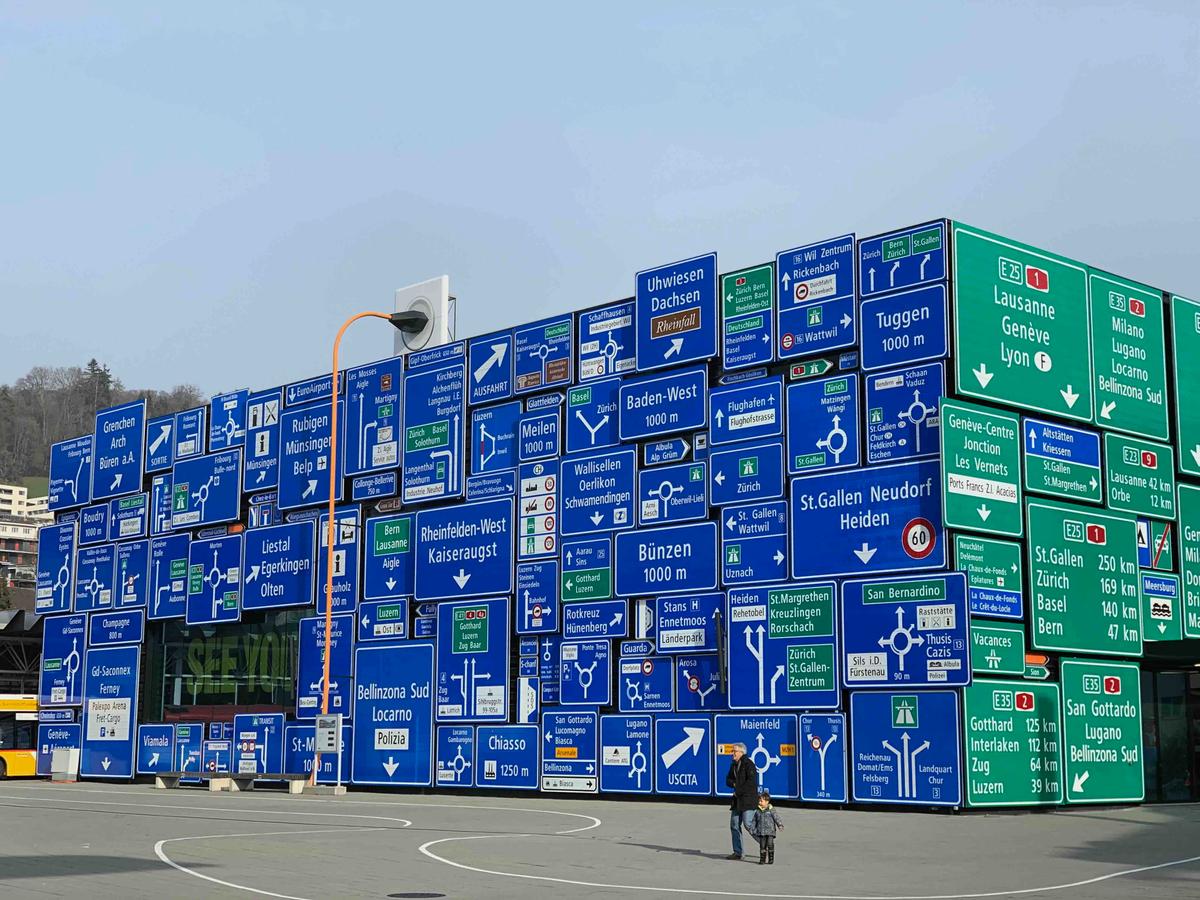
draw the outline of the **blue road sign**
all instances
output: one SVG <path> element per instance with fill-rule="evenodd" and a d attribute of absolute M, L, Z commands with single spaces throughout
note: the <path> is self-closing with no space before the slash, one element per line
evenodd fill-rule
<path fill-rule="evenodd" d="M 781 500 L 726 507 L 722 511 L 722 582 L 726 585 L 740 585 L 761 584 L 783 580 L 787 577 L 788 503 Z"/>
<path fill-rule="evenodd" d="M 810 355 L 856 344 L 855 311 L 855 237 L 853 233 L 778 253 L 776 259 L 778 326 L 778 358 L 783 359 Z"/>
<path fill-rule="evenodd" d="M 150 419 L 147 424 L 146 437 L 147 442 L 146 461 L 146 473 L 170 470 L 174 462 L 174 413 Z"/>
<path fill-rule="evenodd" d="M 249 394 L 246 405 L 246 432 L 243 477 L 243 489 L 247 492 L 277 489 L 279 482 L 279 462 L 281 429 L 280 414 L 282 388 L 274 388 Z"/>
<path fill-rule="evenodd" d="M 75 594 L 73 608 L 75 612 L 87 612 L 112 608 L 113 604 L 115 561 L 115 545 L 109 544 L 82 548 L 77 551 Z"/>
<path fill-rule="evenodd" d="M 283 713 L 254 713 L 235 715 L 233 721 L 233 771 L 242 774 L 280 774 L 284 772 L 285 729 L 285 717 Z"/>
<path fill-rule="evenodd" d="M 859 310 L 862 323 L 861 361 L 864 371 L 873 371 L 903 365 L 930 361 L 947 356 L 948 341 L 946 285 L 939 284 L 863 301 Z"/>
<path fill-rule="evenodd" d="M 278 504 L 280 510 L 328 504 L 330 497 L 329 469 L 332 431 L 332 409 L 328 401 L 286 410 L 281 415 L 281 441 L 278 480 Z M 335 487 L 335 500 L 342 500 L 343 482 L 339 472 Z M 340 421 L 343 414 L 343 401 L 339 400 L 338 415 Z M 339 453 L 339 470 L 344 462 L 344 455 Z"/>
<path fill-rule="evenodd" d="M 539 651 L 540 642 L 537 637 L 523 636 L 518 639 L 518 652 L 520 656 L 536 657 Z"/>
<path fill-rule="evenodd" d="M 960 723 L 958 693 L 954 691 L 856 692 L 850 694 L 851 731 L 853 735 L 852 772 L 853 799 L 858 802 L 956 806 L 961 805 Z"/>
<path fill-rule="evenodd" d="M 595 600 L 607 599 L 612 596 L 612 571 L 613 563 L 611 539 L 606 538 L 565 541 L 562 546 L 562 597 L 568 600 L 588 599 Z"/>
<path fill-rule="evenodd" d="M 344 443 L 338 454 L 344 457 L 342 469 L 347 476 L 400 467 L 401 408 L 400 397 L 403 359 L 396 357 L 356 368 L 348 369 L 344 374 L 346 397 L 346 419 L 342 422 Z"/>
<path fill-rule="evenodd" d="M 77 537 L 77 542 L 79 546 L 91 545 L 107 541 L 109 528 L 109 505 L 106 501 L 96 505 L 86 507 L 79 512 L 79 525 Z"/>
<path fill-rule="evenodd" d="M 788 471 L 792 474 L 857 466 L 860 462 L 859 439 L 859 392 L 857 375 L 849 374 L 795 383 L 789 386 L 787 392 L 788 409 L 787 416 Z"/>
<path fill-rule="evenodd" d="M 57 723 L 38 725 L 36 775 L 41 776 L 49 776 L 53 774 L 53 754 L 56 749 L 80 749 L 82 740 L 82 724 Z"/>
<path fill-rule="evenodd" d="M 865 297 L 946 279 L 945 223 L 939 220 L 863 239 L 859 242 L 858 253 L 860 296 Z"/>
<path fill-rule="evenodd" d="M 572 366 L 574 343 L 572 314 L 532 323 L 514 330 L 514 357 L 515 393 L 519 395 L 571 383 L 573 376 Z"/>
<path fill-rule="evenodd" d="M 709 359 L 717 355 L 718 307 L 717 254 L 711 253 L 638 272 L 635 278 L 637 369 L 642 372 L 689 362 Z"/>
<path fill-rule="evenodd" d="M 541 790 L 547 792 L 581 792 L 596 793 L 598 789 L 598 714 L 593 711 L 548 711 L 543 714 L 542 741 Z"/>
<path fill-rule="evenodd" d="M 516 717 L 515 721 L 519 724 L 535 724 L 539 722 L 541 706 L 540 701 L 540 678 L 534 673 L 521 675 L 517 680 L 516 699 Z M 536 665 L 536 658 L 528 661 Z"/>
<path fill-rule="evenodd" d="M 609 378 L 578 386 L 567 391 L 566 398 L 565 444 L 568 453 L 580 452 L 614 445 L 619 442 L 619 394 L 622 380 L 618 378 Z"/>
<path fill-rule="evenodd" d="M 730 370 L 768 364 L 774 360 L 775 292 L 775 274 L 770 263 L 724 275 L 721 280 L 722 340 L 722 364 L 724 369 Z"/>
<path fill-rule="evenodd" d="M 612 375 L 622 375 L 634 371 L 636 367 L 636 333 L 634 301 L 625 301 L 580 313 L 578 344 L 578 381 L 583 382 Z"/>
<path fill-rule="evenodd" d="M 564 399 L 564 394 L 559 391 L 551 391 L 526 397 L 525 401 L 525 412 L 534 412 L 556 408 L 562 406 Z"/>
<path fill-rule="evenodd" d="M 865 402 L 866 414 L 866 461 L 871 464 L 939 456 L 940 398 L 944 393 L 944 363 L 937 362 L 884 373 L 866 376 Z"/>
<path fill-rule="evenodd" d="M 1103 495 L 1100 484 L 1102 477 L 1100 446 L 1100 436 L 1097 432 L 1023 416 L 1022 423 L 1025 456 L 1047 461 L 1042 466 L 1048 478 L 1057 476 L 1060 487 L 1060 496 L 1068 496 L 1086 502 L 1090 499 L 1099 500 Z M 1079 470 L 1084 468 L 1092 470 L 1087 480 L 1082 479 Z"/>
<path fill-rule="evenodd" d="M 409 604 L 408 599 L 396 598 L 382 601 L 365 601 L 359 604 L 357 641 L 389 641 L 408 638 L 408 626 Z"/>
<path fill-rule="evenodd" d="M 894 464 L 797 478 L 791 481 L 792 547 L 792 578 L 806 578 L 939 568 L 945 566 L 945 539 L 941 511 L 941 470 L 937 461 Z"/>
<path fill-rule="evenodd" d="M 208 446 L 210 453 L 243 445 L 246 437 L 246 407 L 249 390 L 243 389 L 212 397 L 210 404 Z"/>
<path fill-rule="evenodd" d="M 779 440 L 761 443 L 734 445 L 712 453 L 707 463 L 711 474 L 709 491 L 710 503 L 715 506 L 783 497 L 785 479 L 783 444 Z"/>
<path fill-rule="evenodd" d="M 351 779 L 359 784 L 432 786 L 433 710 L 434 646 L 426 642 L 359 647 L 355 653 L 355 691 L 352 717 L 356 727 L 352 751 Z"/>
<path fill-rule="evenodd" d="M 275 491 L 248 496 L 247 527 L 251 529 L 266 527 L 278 523 L 281 519 L 277 504 L 277 495 Z"/>
<path fill-rule="evenodd" d="M 412 636 L 415 638 L 432 638 L 436 637 L 437 631 L 437 619 L 433 617 L 416 616 L 413 621 L 413 632 Z"/>
<path fill-rule="evenodd" d="M 514 496 L 516 492 L 517 472 L 511 469 L 506 471 L 468 476 L 466 480 L 466 500 L 470 501 Z"/>
<path fill-rule="evenodd" d="M 363 572 L 363 600 L 384 599 L 412 595 L 414 587 L 414 572 L 413 513 L 406 513 L 369 518 L 366 520 L 363 551 L 364 555 Z"/>
<path fill-rule="evenodd" d="M 515 624 L 515 632 L 521 634 L 558 631 L 560 579 L 558 559 L 518 563 L 516 570 L 516 580 L 517 616 Z"/>
<path fill-rule="evenodd" d="M 438 607 L 437 628 L 437 662 L 435 695 L 438 721 L 443 722 L 466 721 L 506 721 L 508 717 L 510 628 L 508 597 L 490 599 L 440 603 Z"/>
<path fill-rule="evenodd" d="M 800 716 L 800 740 L 799 749 L 800 771 L 800 798 L 809 802 L 844 803 L 848 801 L 847 784 L 847 733 L 844 713 L 806 714 Z"/>
<path fill-rule="evenodd" d="M 359 592 L 361 563 L 360 552 L 361 508 L 356 506 L 335 509 L 334 531 L 332 600 L 334 613 L 352 611 L 356 608 Z M 317 612 L 323 614 L 325 610 L 329 559 L 329 517 L 326 511 L 317 519 L 316 554 Z"/>
<path fill-rule="evenodd" d="M 440 787 L 472 787 L 474 783 L 473 764 L 474 760 L 475 728 L 471 725 L 442 725 L 436 728 L 435 758 L 436 764 L 436 784 Z"/>
<path fill-rule="evenodd" d="M 717 621 L 723 614 L 725 598 L 723 593 L 717 592 L 691 596 L 659 597 L 655 599 L 655 618 L 657 647 L 661 653 L 684 653 L 691 654 L 718 650 L 717 633 Z"/>
<path fill-rule="evenodd" d="M 150 546 L 148 540 L 143 539 L 116 545 L 115 570 L 116 574 L 114 602 L 113 608 L 146 607 L 149 594 L 149 580 Z"/>
<path fill-rule="evenodd" d="M 174 763 L 173 767 L 175 771 L 200 773 L 202 750 L 204 735 L 204 726 L 199 723 L 175 723 Z"/>
<path fill-rule="evenodd" d="M 608 706 L 611 702 L 611 644 L 609 640 L 591 640 L 569 641 L 564 639 L 559 648 L 559 704 L 566 705 Z M 569 612 L 570 604 L 565 611 Z"/>
<path fill-rule="evenodd" d="M 511 332 L 505 331 L 474 338 L 468 342 L 467 362 L 470 380 L 469 403 L 473 405 L 508 399 L 513 395 L 513 337 Z"/>
<path fill-rule="evenodd" d="M 244 536 L 242 609 L 253 610 L 292 606 L 306 606 L 314 602 L 314 532 L 316 525 L 313 519 L 248 530 Z"/>
<path fill-rule="evenodd" d="M 630 528 L 634 525 L 634 493 L 637 454 L 635 447 L 621 447 L 585 454 L 572 455 L 561 460 L 559 486 L 561 499 L 560 530 L 564 536 L 577 536 Z"/>
<path fill-rule="evenodd" d="M 331 373 L 297 382 L 291 383 L 285 386 L 283 390 L 287 408 L 320 401 L 328 402 L 335 392 Z M 337 393 L 341 395 L 343 384 L 340 378 L 337 387 Z"/>
<path fill-rule="evenodd" d="M 74 709 L 65 709 L 39 708 L 37 717 L 39 722 L 50 723 L 70 723 L 75 721 L 76 713 Z"/>
<path fill-rule="evenodd" d="M 89 630 L 88 647 L 113 646 L 129 644 L 139 645 L 144 641 L 145 627 L 145 611 L 138 609 L 118 612 L 100 612 L 92 614 L 89 618 Z"/>
<path fill-rule="evenodd" d="M 544 704 L 557 703 L 559 698 L 559 662 L 560 648 L 562 640 L 561 635 L 542 635 L 539 641 L 538 664 L 538 675 L 540 680 L 541 694 L 541 699 Z"/>
<path fill-rule="evenodd" d="M 83 615 L 58 615 L 45 617 L 44 623 L 38 703 L 39 707 L 77 706 L 81 704 L 83 677 L 81 672 L 87 637 L 87 617 Z"/>
<path fill-rule="evenodd" d="M 50 450 L 48 496 L 48 508 L 51 512 L 86 505 L 91 499 L 91 478 L 93 435 L 90 434 L 52 444 Z"/>
<path fill-rule="evenodd" d="M 153 536 L 169 533 L 171 529 L 173 498 L 173 477 L 171 471 L 152 476 L 148 507 L 149 523 L 149 534 Z"/>
<path fill-rule="evenodd" d="M 290 722 L 284 727 L 284 773 L 311 775 L 315 756 L 315 725 Z M 352 726 L 343 720 L 340 742 L 340 754 L 323 753 L 320 758 L 320 767 L 317 777 L 317 783 L 344 783 L 348 778 L 353 741 Z"/>
<path fill-rule="evenodd" d="M 561 434 L 561 413 L 558 407 L 548 411 L 522 415 L 518 425 L 518 461 L 523 463 L 543 459 L 553 458 L 560 455 L 562 445 Z"/>
<path fill-rule="evenodd" d="M 70 611 L 74 592 L 75 558 L 76 552 L 76 524 L 47 525 L 39 529 L 36 577 L 35 612 L 40 615 L 66 612 Z"/>
<path fill-rule="evenodd" d="M 713 790 L 713 728 L 711 719 L 674 715 L 656 717 L 654 725 L 655 737 L 654 765 L 656 792 L 662 794 L 711 795 Z"/>
<path fill-rule="evenodd" d="M 558 475 L 559 465 L 557 459 L 522 465 L 519 469 L 518 517 L 516 523 L 516 531 L 519 541 L 517 545 L 517 559 L 525 559 L 557 554 L 559 506 Z"/>
<path fill-rule="evenodd" d="M 675 673 L 673 657 L 667 656 L 620 657 L 618 665 L 618 704 L 621 712 L 672 712 L 674 708 Z"/>
<path fill-rule="evenodd" d="M 538 786 L 540 729 L 536 724 L 516 724 L 495 726 L 481 725 L 476 728 L 475 757 L 475 787 L 514 790 L 536 790 Z"/>
<path fill-rule="evenodd" d="M 414 577 L 414 597 L 419 601 L 450 599 L 461 597 L 509 594 L 513 588 L 513 499 L 499 499 L 417 511 L 415 523 L 420 551 L 416 558 Z"/>
<path fill-rule="evenodd" d="M 682 461 L 686 460 L 692 448 L 691 443 L 687 438 L 680 437 L 664 441 L 651 442 L 643 445 L 643 463 L 647 466 L 655 466 Z M 700 458 L 699 453 L 696 458 Z"/>
<path fill-rule="evenodd" d="M 715 388 L 709 394 L 710 446 L 716 446 L 741 441 L 781 436 L 784 429 L 783 382 L 780 377 Z"/>
<path fill-rule="evenodd" d="M 681 463 L 638 471 L 638 520 L 640 525 L 650 525 L 702 519 L 708 516 L 708 494 L 707 461 Z"/>
<path fill-rule="evenodd" d="M 237 622 L 240 618 L 242 535 L 235 534 L 221 537 L 193 540 L 189 546 L 188 559 L 188 579 L 186 607 L 186 621 L 188 625 Z"/>
<path fill-rule="evenodd" d="M 80 777 L 113 778 L 130 778 L 134 773 L 134 755 L 139 677 L 140 645 L 88 649 L 85 658 L 83 735 L 79 772 Z"/>
<path fill-rule="evenodd" d="M 236 520 L 240 515 L 242 448 L 233 449 L 189 459 L 176 463 L 173 472 L 172 528 L 194 528 Z"/>
<path fill-rule="evenodd" d="M 145 492 L 109 500 L 108 534 L 106 540 L 113 542 L 130 538 L 147 536 L 148 527 L 148 496 Z"/>
<path fill-rule="evenodd" d="M 203 454 L 206 446 L 207 428 L 206 429 L 208 407 L 206 405 L 176 413 L 174 423 L 174 457 L 175 461 Z"/>
<path fill-rule="evenodd" d="M 150 560 L 148 570 L 148 617 L 152 620 L 185 617 L 188 588 L 188 558 L 191 539 L 187 533 L 153 538 L 150 542 Z"/>
<path fill-rule="evenodd" d="M 472 472 L 479 474 L 514 468 L 518 463 L 518 426 L 522 416 L 521 401 L 514 401 L 472 410 L 470 455 Z"/>
<path fill-rule="evenodd" d="M 707 371 L 705 365 L 661 375 L 628 379 L 619 387 L 619 433 L 622 441 L 631 441 L 706 427 L 706 403 Z"/>
<path fill-rule="evenodd" d="M 464 360 L 458 359 L 447 364 L 406 371 L 404 376 L 403 411 L 404 432 L 402 496 L 405 503 L 419 503 L 462 496 L 464 470 L 462 430 L 466 424 L 466 366 Z"/>
<path fill-rule="evenodd" d="M 138 400 L 97 412 L 93 458 L 91 496 L 94 501 L 140 491 L 144 464 L 146 409 L 146 400 Z"/>
<path fill-rule="evenodd" d="M 220 738 L 203 741 L 201 753 L 201 776 L 210 778 L 217 774 L 230 772 L 232 768 L 232 761 L 233 751 L 231 739 Z"/>
<path fill-rule="evenodd" d="M 644 529 L 617 533 L 616 538 L 615 593 L 620 596 L 645 596 L 670 593 L 692 593 L 713 590 L 717 588 L 717 525 L 713 521 Z"/>
<path fill-rule="evenodd" d="M 714 776 L 718 794 L 729 794 L 724 778 L 732 758 L 733 744 L 742 743 L 748 748 L 746 754 L 757 769 L 759 791 L 768 791 L 773 799 L 797 798 L 799 794 L 799 774 L 797 750 L 798 736 L 798 720 L 795 714 L 738 714 L 715 716 L 715 734 L 716 748 Z"/>
<path fill-rule="evenodd" d="M 562 611 L 562 633 L 564 640 L 575 640 L 587 638 L 619 638 L 627 636 L 629 627 L 627 601 L 621 598 L 617 599 L 596 601 L 576 601 L 564 605 Z"/>
<path fill-rule="evenodd" d="M 653 769 L 649 764 L 653 753 L 652 728 L 652 717 L 647 715 L 608 715 L 600 717 L 600 792 L 651 794 Z"/>
<path fill-rule="evenodd" d="M 320 615 L 299 620 L 299 644 L 297 653 L 296 716 L 303 719 L 310 718 L 322 713 L 324 686 L 325 616 Z M 353 640 L 355 632 L 355 617 L 353 613 L 333 615 L 329 641 L 330 672 L 329 683 L 329 713 L 349 714 L 352 693 L 351 686 Z"/>
<path fill-rule="evenodd" d="M 843 680 L 848 688 L 899 686 L 908 687 L 964 686 L 970 683 L 971 675 L 966 576 L 958 572 L 883 579 L 844 582 L 842 586 L 841 630 L 844 657 Z"/>

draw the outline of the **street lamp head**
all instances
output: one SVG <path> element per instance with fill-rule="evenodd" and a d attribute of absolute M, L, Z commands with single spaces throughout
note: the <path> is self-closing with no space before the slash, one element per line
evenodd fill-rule
<path fill-rule="evenodd" d="M 427 313 L 420 310 L 411 309 L 392 313 L 388 318 L 389 322 L 400 331 L 411 334 L 419 333 L 428 325 L 429 317 Z"/>

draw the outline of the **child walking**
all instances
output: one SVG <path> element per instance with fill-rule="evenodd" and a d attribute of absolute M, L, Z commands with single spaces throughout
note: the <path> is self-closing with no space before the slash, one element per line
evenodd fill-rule
<path fill-rule="evenodd" d="M 778 830 L 784 827 L 771 802 L 770 792 L 764 791 L 759 794 L 758 807 L 754 813 L 753 826 L 753 832 L 757 839 L 760 847 L 759 864 L 773 864 L 775 853 L 775 838 Z"/>

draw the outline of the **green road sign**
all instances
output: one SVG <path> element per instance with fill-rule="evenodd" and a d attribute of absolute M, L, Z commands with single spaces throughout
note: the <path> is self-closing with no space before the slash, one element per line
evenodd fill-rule
<path fill-rule="evenodd" d="M 1196 390 L 1200 383 L 1200 303 L 1178 296 L 1171 297 L 1173 384 L 1175 406 L 1176 444 L 1180 451 L 1179 471 L 1200 476 L 1200 391 Z"/>
<path fill-rule="evenodd" d="M 1011 680 L 977 679 L 964 690 L 964 706 L 967 806 L 1037 805 L 1062 803 L 1062 737 L 1060 733 L 1060 694 L 1058 685 Z"/>
<path fill-rule="evenodd" d="M 1025 679 L 1044 681 L 1049 679 L 1050 675 L 1049 670 L 1046 666 L 1038 665 L 1026 665 L 1024 671 L 1024 675 Z"/>
<path fill-rule="evenodd" d="M 786 649 L 786 674 L 788 690 L 796 692 L 809 691 L 836 691 L 836 667 L 833 644 L 814 645 L 789 645 Z"/>
<path fill-rule="evenodd" d="M 833 584 L 799 585 L 767 591 L 767 604 L 768 638 L 789 638 L 833 636 L 836 604 L 836 589 Z"/>
<path fill-rule="evenodd" d="M 1166 358 L 1162 293 L 1148 287 L 1089 269 L 1089 281 L 1096 423 L 1105 427 L 1163 440 L 1169 439 L 1166 385 Z"/>
<path fill-rule="evenodd" d="M 412 521 L 411 517 L 371 520 L 371 530 L 372 552 L 375 557 L 409 553 L 411 549 L 411 529 Z"/>
<path fill-rule="evenodd" d="M 1039 420 L 1022 419 L 1024 435 L 1024 486 L 1027 491 L 1079 502 L 1103 503 L 1103 471 L 1101 467 L 1100 440 L 1098 433 L 1063 426 Z M 1085 440 L 1092 442 L 1090 446 L 1094 451 L 1095 464 L 1090 463 L 1091 449 L 1078 447 Z M 1036 449 L 1031 452 L 1031 447 L 1036 441 Z M 1083 459 L 1071 458 L 1074 453 Z"/>
<path fill-rule="evenodd" d="M 1180 565 L 1182 596 L 1181 614 L 1183 631 L 1185 638 L 1200 638 L 1200 487 L 1179 484 L 1179 543 L 1181 548 Z"/>
<path fill-rule="evenodd" d="M 993 615 L 1010 618 L 1020 617 L 1023 609 L 1023 562 L 1020 544 L 960 533 L 954 535 L 954 567 L 966 574 L 971 613 L 977 615 Z"/>
<path fill-rule="evenodd" d="M 941 447 L 943 466 L 943 513 L 945 526 L 999 534 L 1020 536 L 1022 531 L 1020 457 L 1021 453 L 1021 431 L 1018 416 L 944 398 L 941 408 Z"/>
<path fill-rule="evenodd" d="M 488 649 L 488 637 L 487 606 L 482 607 L 457 607 L 453 611 L 451 642 L 452 642 L 452 653 L 486 653 Z"/>
<path fill-rule="evenodd" d="M 1143 641 L 1173 641 L 1183 639 L 1181 616 L 1180 580 L 1178 576 L 1143 570 L 1140 575 Z"/>
<path fill-rule="evenodd" d="M 1028 503 L 1027 560 L 1031 592 L 1031 643 L 1037 649 L 1083 652 L 1103 655 L 1142 656 L 1136 526 L 1133 518 L 1088 507 L 1050 501 L 1032 500 Z"/>
<path fill-rule="evenodd" d="M 1152 443 L 1117 434 L 1106 434 L 1104 443 L 1106 468 L 1106 504 L 1110 509 L 1158 518 L 1172 519 L 1176 516 L 1174 454 L 1170 446 Z"/>
<path fill-rule="evenodd" d="M 974 673 L 997 675 L 1023 675 L 1025 668 L 1025 634 L 1023 625 L 988 622 L 972 618 L 970 627 L 971 637 L 971 666 Z"/>
<path fill-rule="evenodd" d="M 735 272 L 722 276 L 723 317 L 727 335 L 730 327 L 738 325 L 733 320 L 746 316 L 761 314 L 769 317 L 772 313 L 774 282 L 773 265 L 767 264 Z"/>
<path fill-rule="evenodd" d="M 588 569 L 563 572 L 561 576 L 561 601 L 566 602 L 581 600 L 597 600 L 610 599 L 612 595 L 612 571 L 610 567 L 597 567 Z"/>
<path fill-rule="evenodd" d="M 1111 661 L 1091 661 L 1064 659 L 1061 663 L 1061 681 L 1063 697 L 1063 739 L 1066 750 L 1064 781 L 1067 803 L 1139 802 L 1144 798 L 1142 749 L 1140 670 L 1137 664 Z"/>
<path fill-rule="evenodd" d="M 1173 521 L 1139 518 L 1137 523 L 1139 551 L 1144 551 L 1145 559 L 1140 559 L 1143 568 L 1159 571 L 1175 571 L 1175 559 L 1173 551 L 1175 536 L 1177 530 Z"/>
<path fill-rule="evenodd" d="M 1080 263 L 953 222 L 953 284 L 955 383 L 958 394 L 1085 421 L 1093 418 L 1092 372 L 1088 323 L 1087 269 Z"/>

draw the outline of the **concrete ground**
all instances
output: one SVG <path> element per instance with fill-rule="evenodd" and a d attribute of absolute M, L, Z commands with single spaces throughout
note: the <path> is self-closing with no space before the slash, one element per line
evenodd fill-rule
<path fill-rule="evenodd" d="M 263 896 L 285 898 L 372 897 L 524 898 L 674 896 L 805 898 L 973 898 L 1018 896 L 1076 898 L 1193 898 L 1200 895 L 1200 805 L 1074 810 L 1049 814 L 937 815 L 780 808 L 785 823 L 774 867 L 724 860 L 729 850 L 728 813 L 717 803 L 671 804 L 548 798 L 353 793 L 341 798 L 293 798 L 271 790 L 230 796 L 197 790 L 156 791 L 147 786 L 67 785 L 12 781 L 0 783 L 0 897 L 162 898 Z"/>

